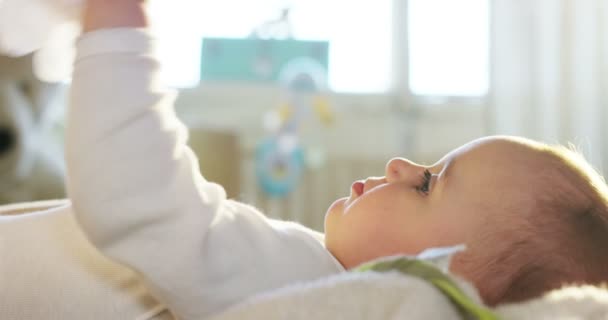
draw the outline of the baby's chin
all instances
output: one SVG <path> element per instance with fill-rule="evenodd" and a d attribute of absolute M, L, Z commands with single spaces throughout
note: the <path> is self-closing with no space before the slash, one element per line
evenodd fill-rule
<path fill-rule="evenodd" d="M 325 217 L 325 221 L 327 224 L 328 219 L 334 219 L 337 217 L 335 216 L 340 216 L 344 213 L 345 205 L 349 198 L 348 197 L 344 197 L 336 200 L 329 206 L 326 212 Z"/>
<path fill-rule="evenodd" d="M 335 200 L 329 207 L 326 212 L 324 222 L 324 229 L 326 237 L 326 243 L 329 235 L 330 238 L 334 232 L 339 219 L 342 215 L 345 207 L 345 203 L 349 199 L 346 197 Z"/>

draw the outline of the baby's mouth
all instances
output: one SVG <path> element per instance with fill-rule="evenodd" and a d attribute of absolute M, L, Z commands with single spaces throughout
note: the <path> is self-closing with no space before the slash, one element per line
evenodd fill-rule
<path fill-rule="evenodd" d="M 357 197 L 361 196 L 364 192 L 364 183 L 361 181 L 356 181 L 352 184 L 351 189 L 353 192 Z"/>

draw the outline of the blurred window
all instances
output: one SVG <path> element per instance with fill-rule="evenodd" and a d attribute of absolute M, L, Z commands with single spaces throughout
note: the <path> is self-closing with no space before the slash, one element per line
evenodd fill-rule
<path fill-rule="evenodd" d="M 411 93 L 417 96 L 462 96 L 475 97 L 484 95 L 488 92 L 489 72 L 488 62 L 489 48 L 489 0 L 408 0 L 408 53 L 409 85 Z"/>
<path fill-rule="evenodd" d="M 392 0 L 327 1 L 323 0 L 260 0 L 254 1 L 242 0 L 204 1 L 180 0 L 151 0 L 150 5 L 150 13 L 159 37 L 159 53 L 164 66 L 163 78 L 169 85 L 177 87 L 192 87 L 198 85 L 200 73 L 201 41 L 203 37 L 230 37 L 241 38 L 249 36 L 254 28 L 265 22 L 279 17 L 282 8 L 290 7 L 290 17 L 292 33 L 295 39 L 329 41 L 329 85 L 333 91 L 364 93 L 385 92 L 389 89 L 391 77 L 392 35 Z"/>

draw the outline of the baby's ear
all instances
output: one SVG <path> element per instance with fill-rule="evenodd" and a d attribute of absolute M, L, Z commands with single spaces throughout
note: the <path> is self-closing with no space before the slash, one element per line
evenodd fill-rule
<path fill-rule="evenodd" d="M 439 247 L 426 249 L 416 256 L 417 259 L 423 260 L 431 263 L 442 270 L 442 271 L 448 273 L 449 269 L 453 256 L 458 253 L 466 250 L 466 246 L 463 244 L 447 247 Z"/>

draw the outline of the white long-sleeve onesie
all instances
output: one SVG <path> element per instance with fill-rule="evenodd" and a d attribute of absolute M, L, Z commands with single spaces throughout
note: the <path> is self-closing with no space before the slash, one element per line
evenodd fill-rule
<path fill-rule="evenodd" d="M 153 54 L 153 40 L 147 31 L 139 29 L 106 29 L 85 34 L 78 42 L 69 113 L 66 147 L 68 191 L 79 223 L 92 243 L 109 257 L 135 270 L 143 276 L 151 291 L 181 319 L 204 319 L 255 294 L 298 281 L 305 281 L 342 271 L 342 267 L 324 247 L 322 235 L 295 223 L 268 219 L 253 207 L 227 199 L 223 188 L 204 179 L 199 172 L 197 159 L 187 145 L 187 130 L 174 114 L 173 103 L 175 95 L 167 92 L 158 81 L 159 64 Z"/>

